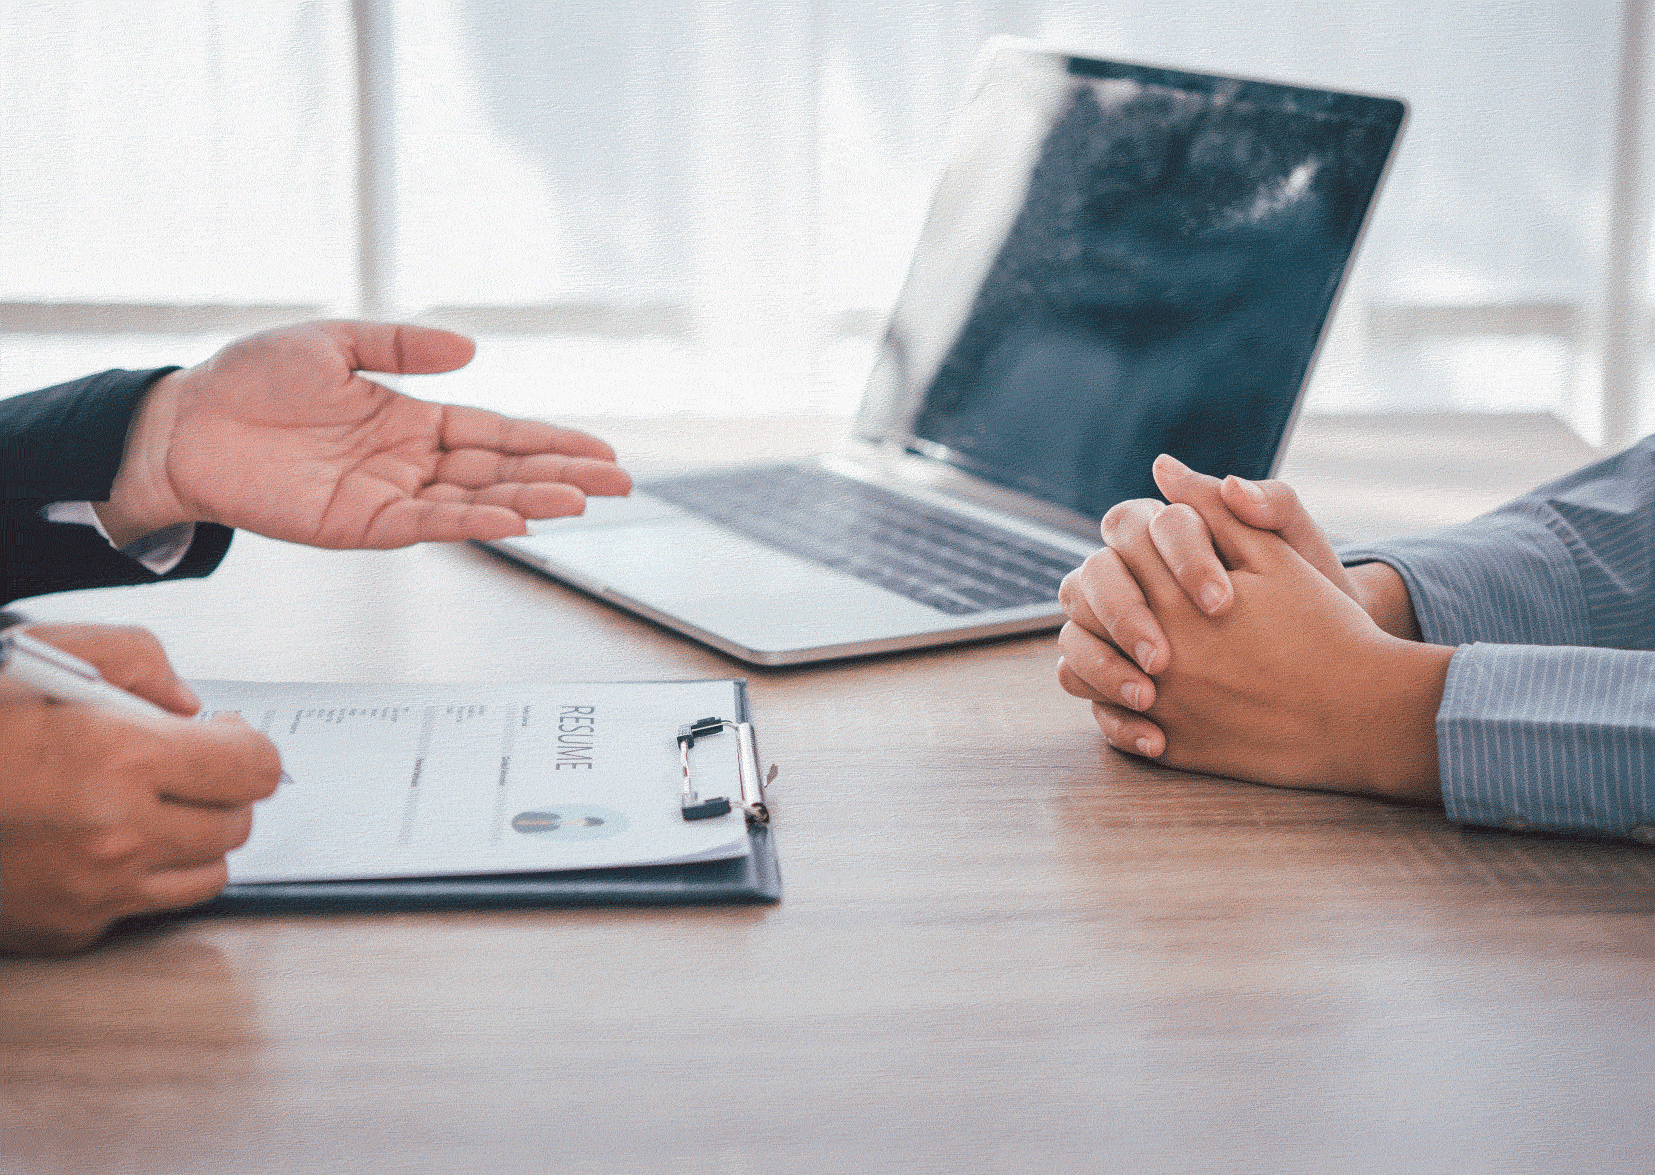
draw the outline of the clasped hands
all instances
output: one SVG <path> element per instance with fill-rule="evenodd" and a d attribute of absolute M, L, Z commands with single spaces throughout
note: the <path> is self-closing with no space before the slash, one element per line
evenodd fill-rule
<path fill-rule="evenodd" d="M 1325 537 L 1285 483 L 1211 478 L 1162 455 L 1152 471 L 1167 501 L 1135 500 L 1114 506 L 1101 523 L 1106 547 L 1065 579 L 1060 598 L 1069 620 L 1060 634 L 1059 680 L 1065 691 L 1091 702 L 1095 719 L 1111 746 L 1181 768 L 1280 786 L 1340 791 L 1422 803 L 1441 802 L 1434 726 L 1453 649 L 1421 643 L 1405 583 L 1382 562 L 1343 568 Z"/>

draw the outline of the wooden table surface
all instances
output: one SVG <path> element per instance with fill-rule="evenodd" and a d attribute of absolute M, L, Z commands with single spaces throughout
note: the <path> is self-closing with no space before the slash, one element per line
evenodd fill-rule
<path fill-rule="evenodd" d="M 1051 635 L 787 671 L 754 671 L 468 547 L 331 554 L 240 536 L 220 572 L 204 581 L 66 595 L 34 602 L 39 617 L 149 623 L 188 677 L 403 681 L 577 677 L 748 676 L 765 760 L 778 763 L 775 830 L 787 895 L 778 907 L 251 918 L 186 922 L 129 936 L 70 960 L 10 960 L 1 965 L 7 1172 L 596 1172 L 1647 1172 L 1655 1163 L 1655 852 L 1631 845 L 1457 831 L 1434 812 L 1187 775 L 1127 761 L 1101 745 L 1085 708 L 1056 689 Z M 1508 426 L 1513 462 L 1446 453 L 1440 428 L 1398 451 L 1370 422 L 1307 425 L 1290 466 L 1319 510 L 1346 533 L 1468 515 L 1585 454 L 1540 421 Z M 615 422 L 607 431 L 646 464 L 749 450 L 808 450 L 838 422 L 776 422 L 732 434 L 710 422 Z"/>

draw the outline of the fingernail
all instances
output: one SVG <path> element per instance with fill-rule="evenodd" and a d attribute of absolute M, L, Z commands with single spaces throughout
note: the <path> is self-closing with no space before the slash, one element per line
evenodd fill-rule
<path fill-rule="evenodd" d="M 1153 643 L 1146 641 L 1141 641 L 1134 647 L 1134 658 L 1142 669 L 1147 673 L 1152 670 L 1157 651 Z"/>
<path fill-rule="evenodd" d="M 1225 597 L 1225 593 L 1217 583 L 1208 583 L 1199 591 L 1199 602 L 1204 611 L 1211 613 L 1221 605 Z"/>
<path fill-rule="evenodd" d="M 1151 756 L 1151 744 L 1149 738 L 1145 737 L 1137 739 L 1135 745 L 1139 753 L 1147 757 Z"/>
<path fill-rule="evenodd" d="M 1122 696 L 1127 705 L 1135 710 L 1142 710 L 1140 685 L 1133 683 L 1128 683 L 1122 686 Z"/>
<path fill-rule="evenodd" d="M 1189 467 L 1171 455 L 1166 453 L 1161 453 L 1156 460 L 1167 462 L 1181 470 L 1185 470 Z"/>
<path fill-rule="evenodd" d="M 1265 501 L 1265 495 L 1261 487 L 1246 479 L 1231 475 L 1231 479 L 1236 483 L 1251 500 L 1261 503 Z"/>

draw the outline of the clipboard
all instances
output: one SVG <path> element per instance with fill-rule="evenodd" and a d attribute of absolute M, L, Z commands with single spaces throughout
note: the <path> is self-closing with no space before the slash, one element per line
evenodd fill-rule
<path fill-rule="evenodd" d="M 184 916 L 222 916 L 264 914 L 512 909 L 563 907 L 727 905 L 774 904 L 782 898 L 782 886 L 752 729 L 745 681 L 734 682 L 738 709 L 732 722 L 706 718 L 679 728 L 679 746 L 684 765 L 686 820 L 695 794 L 690 781 L 688 752 L 698 738 L 714 732 L 709 723 L 740 728 L 741 805 L 750 852 L 744 857 L 686 863 L 572 870 L 427 877 L 272 882 L 230 885 L 209 901 L 178 913 Z"/>
<path fill-rule="evenodd" d="M 551 873 L 365 881 L 338 881 L 229 886 L 211 901 L 186 911 L 189 915 L 215 915 L 511 909 L 553 907 L 722 905 L 773 904 L 781 901 L 782 889 L 777 859 L 768 825 L 748 829 L 753 849 L 747 858 L 679 865 L 649 866 Z"/>

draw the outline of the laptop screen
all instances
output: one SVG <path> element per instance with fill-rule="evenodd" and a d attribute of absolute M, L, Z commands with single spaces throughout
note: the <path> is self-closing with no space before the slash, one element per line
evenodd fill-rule
<path fill-rule="evenodd" d="M 961 116 L 945 171 L 875 365 L 858 427 L 866 440 L 897 441 L 992 481 L 1095 518 L 1123 499 L 1158 495 L 1148 470 L 1163 450 L 1212 475 L 1268 476 L 1301 393 L 1324 326 L 1404 116 L 1398 101 L 1001 48 L 984 61 L 978 88 Z"/>

